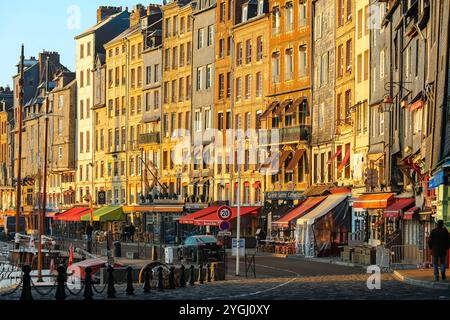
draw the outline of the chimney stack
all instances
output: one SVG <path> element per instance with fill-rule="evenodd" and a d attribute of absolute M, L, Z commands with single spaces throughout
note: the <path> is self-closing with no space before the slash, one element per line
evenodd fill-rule
<path fill-rule="evenodd" d="M 100 6 L 97 10 L 97 24 L 102 22 L 107 19 L 111 16 L 118 13 L 122 12 L 122 7 L 104 6 Z"/>
<path fill-rule="evenodd" d="M 133 10 L 130 15 L 130 27 L 132 27 L 140 23 L 141 18 L 146 16 L 147 12 L 147 11 L 143 5 L 141 4 L 137 4 L 133 9 Z"/>

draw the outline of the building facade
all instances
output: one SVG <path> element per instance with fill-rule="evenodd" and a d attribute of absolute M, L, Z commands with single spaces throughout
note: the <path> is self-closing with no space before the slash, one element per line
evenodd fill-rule
<path fill-rule="evenodd" d="M 120 7 L 99 7 L 97 11 L 97 24 L 76 37 L 76 66 L 78 106 L 77 135 L 76 143 L 77 151 L 77 172 L 76 181 L 77 185 L 76 196 L 76 201 L 79 205 L 85 203 L 85 195 L 93 193 L 93 184 L 94 164 L 92 146 L 94 126 L 93 125 L 93 120 L 91 116 L 94 97 L 92 75 L 92 71 L 95 66 L 95 60 L 98 53 L 105 53 L 104 44 L 122 32 L 129 27 L 129 13 Z"/>

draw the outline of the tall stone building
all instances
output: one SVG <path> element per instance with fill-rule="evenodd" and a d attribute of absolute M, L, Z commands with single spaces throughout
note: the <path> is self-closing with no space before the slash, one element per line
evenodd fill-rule
<path fill-rule="evenodd" d="M 48 170 L 49 174 L 48 179 L 48 197 L 47 201 L 48 207 L 58 211 L 71 208 L 75 202 L 75 190 L 76 156 L 75 152 L 76 114 L 76 103 L 77 99 L 75 73 L 64 71 L 60 71 L 53 79 L 55 86 L 51 93 L 49 98 L 51 105 L 50 111 L 52 115 L 49 121 L 49 142 L 50 146 L 48 158 L 49 159 Z"/>
<path fill-rule="evenodd" d="M 305 191 L 310 184 L 311 107 L 312 105 L 311 84 L 311 1 L 269 1 L 269 7 L 271 24 L 269 45 L 270 49 L 270 70 L 269 89 L 265 109 L 261 117 L 263 127 L 273 131 L 270 144 L 271 149 L 269 155 L 274 161 L 263 164 L 272 168 L 270 173 L 270 179 L 267 185 L 267 197 L 276 201 L 281 200 L 288 201 L 282 192 L 279 198 L 277 192 L 288 191 Z M 278 131 L 278 138 L 273 134 Z"/>
<path fill-rule="evenodd" d="M 221 142 L 216 140 L 216 150 L 215 157 L 216 161 L 215 170 L 216 185 L 214 199 L 218 201 L 232 201 L 232 196 L 231 187 L 232 175 L 231 164 L 233 157 L 230 150 L 225 147 L 227 144 L 226 131 L 232 129 L 232 113 L 234 85 L 234 79 L 232 69 L 234 52 L 233 29 L 235 14 L 235 6 L 242 1 L 222 0 L 217 0 L 217 6 L 215 32 L 215 84 L 214 107 L 215 112 L 214 117 L 214 126 L 222 136 Z M 222 147 L 218 146 L 222 143 Z"/>
<path fill-rule="evenodd" d="M 162 108 L 162 56 L 163 52 L 162 47 L 162 14 L 160 11 L 158 21 L 152 23 L 152 27 L 146 32 L 144 46 L 143 56 L 144 72 L 145 72 L 143 90 L 144 108 L 142 120 L 143 126 L 143 131 L 139 138 L 139 143 L 143 151 L 143 182 L 144 180 L 143 193 L 146 202 L 150 194 L 152 197 L 158 192 L 162 192 L 161 187 L 158 182 L 162 178 L 161 161 L 161 140 L 162 116 L 161 112 Z"/>
<path fill-rule="evenodd" d="M 233 191 L 232 203 L 237 204 L 238 197 L 237 186 L 241 183 L 240 203 L 245 206 L 262 204 L 263 198 L 263 191 L 270 182 L 265 180 L 265 176 L 260 173 L 259 131 L 261 127 L 260 118 L 263 112 L 265 96 L 268 94 L 269 82 L 269 37 L 267 33 L 269 26 L 268 1 L 245 1 L 237 9 L 241 14 L 236 18 L 233 33 L 235 46 L 234 77 L 235 89 L 233 97 L 234 101 L 232 113 L 234 120 L 233 129 L 242 131 L 245 135 L 244 137 L 237 136 L 227 147 L 234 142 L 234 150 L 240 153 L 241 158 L 236 160 L 232 181 Z M 219 92 L 224 92 L 224 77 L 218 81 L 222 87 Z M 238 180 L 237 170 L 240 165 L 241 175 L 241 181 Z M 224 190 L 222 186 L 217 186 L 222 188 L 220 193 L 223 197 Z"/>
<path fill-rule="evenodd" d="M 334 180 L 334 167 L 331 161 L 335 148 L 334 138 L 335 136 L 335 97 L 334 93 L 335 83 L 335 0 L 319 0 L 313 2 L 314 29 L 313 36 L 313 48 L 314 70 L 313 91 L 312 138 L 311 142 L 312 148 L 312 159 L 314 159 L 311 169 L 312 173 L 312 183 L 317 184 L 332 183 Z"/>
<path fill-rule="evenodd" d="M 12 132 L 14 127 L 13 110 L 14 92 L 7 86 L 6 88 L 0 87 L 0 167 L 0 211 L 8 210 L 13 208 L 15 200 L 14 197 L 15 195 L 13 185 L 13 171 L 12 150 L 14 141 Z"/>
<path fill-rule="evenodd" d="M 193 90 L 192 72 L 193 46 L 193 15 L 194 4 L 189 1 L 173 1 L 162 7 L 164 20 L 163 25 L 163 75 L 162 84 L 163 88 L 162 111 L 162 178 L 161 182 L 164 186 L 165 192 L 173 196 L 178 191 L 182 190 L 183 195 L 193 195 L 195 191 L 193 186 L 189 186 L 190 180 L 189 160 L 191 142 L 190 137 L 192 120 L 191 115 L 191 105 Z M 183 196 L 177 193 L 177 197 Z"/>
<path fill-rule="evenodd" d="M 85 203 L 84 198 L 92 189 L 94 168 L 92 146 L 94 128 L 91 109 L 93 105 L 94 96 L 92 76 L 92 71 L 95 67 L 95 61 L 98 53 L 106 53 L 103 45 L 121 33 L 129 27 L 129 18 L 130 14 L 126 11 L 122 11 L 122 7 L 99 7 L 97 11 L 97 24 L 79 35 L 75 37 L 76 45 L 76 68 L 78 101 L 77 106 L 77 138 L 76 142 L 77 152 L 77 175 L 76 180 L 77 184 L 76 197 L 76 201 L 79 205 Z M 93 195 L 95 200 L 97 195 Z"/>
<path fill-rule="evenodd" d="M 216 52 L 215 49 L 215 34 L 216 12 L 217 5 L 215 0 L 198 0 L 195 4 L 193 11 L 193 36 L 192 75 L 193 83 L 191 111 L 192 118 L 191 133 L 191 149 L 193 153 L 191 171 L 190 175 L 194 199 L 189 199 L 198 208 L 207 207 L 213 200 L 215 182 L 214 167 L 214 159 L 215 153 L 213 141 L 214 135 L 214 123 L 213 116 L 215 113 L 214 103 L 215 87 L 215 69 L 214 65 Z"/>
<path fill-rule="evenodd" d="M 22 203 L 22 211 L 27 221 L 27 226 L 29 230 L 33 230 L 37 228 L 37 222 L 35 213 L 41 209 L 42 203 L 44 161 L 45 151 L 50 156 L 51 143 L 46 151 L 44 143 L 45 125 L 46 97 L 57 86 L 53 79 L 61 72 L 66 72 L 70 71 L 60 63 L 60 55 L 56 52 L 51 52 L 43 51 L 39 56 L 36 63 L 33 62 L 30 67 L 27 68 L 25 73 L 29 72 L 25 79 L 29 78 L 28 88 L 30 100 L 24 100 L 23 119 L 22 154 Z M 15 149 L 14 155 L 16 169 L 18 153 L 18 135 L 16 134 L 14 145 Z M 17 130 L 18 119 L 15 120 L 16 127 L 15 132 L 19 131 Z M 49 112 L 51 112 L 50 99 L 49 100 Z M 46 65 L 48 59 L 48 71 Z"/>
<path fill-rule="evenodd" d="M 335 180 L 339 185 L 352 186 L 352 174 L 354 147 L 353 121 L 352 118 L 354 108 L 355 94 L 355 64 L 354 60 L 355 44 L 354 38 L 355 34 L 355 1 L 349 0 L 336 0 L 335 39 L 336 76 L 335 85 L 335 104 L 336 108 L 335 139 L 335 147 L 334 154 L 332 158 L 332 165 L 335 169 Z"/>
<path fill-rule="evenodd" d="M 144 66 L 142 53 L 144 49 L 144 35 L 141 20 L 147 16 L 147 9 L 141 5 L 136 5 L 130 15 L 130 24 L 128 29 L 109 42 L 105 44 L 106 56 L 107 82 L 106 98 L 107 106 L 106 128 L 108 145 L 105 162 L 107 166 L 107 176 L 112 185 L 108 185 L 107 198 L 111 204 L 136 204 L 141 197 L 142 183 L 141 179 L 142 169 L 142 156 L 139 147 L 138 138 L 142 132 L 143 100 L 142 88 L 144 75 L 143 70 Z"/>

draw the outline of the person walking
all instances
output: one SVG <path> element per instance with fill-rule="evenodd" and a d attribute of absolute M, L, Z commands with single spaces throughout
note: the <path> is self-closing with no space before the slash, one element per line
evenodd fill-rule
<path fill-rule="evenodd" d="M 439 220 L 437 223 L 437 227 L 433 230 L 431 232 L 429 239 L 429 247 L 432 251 L 434 270 L 435 281 L 439 281 L 439 262 L 440 264 L 440 268 L 442 281 L 447 279 L 445 273 L 446 269 L 445 264 L 445 260 L 447 252 L 450 247 L 450 235 L 444 224 L 443 220 Z"/>
<path fill-rule="evenodd" d="M 131 241 L 131 243 L 134 243 L 134 237 L 136 229 L 134 225 L 133 224 L 132 222 L 129 227 L 129 234 Z"/>

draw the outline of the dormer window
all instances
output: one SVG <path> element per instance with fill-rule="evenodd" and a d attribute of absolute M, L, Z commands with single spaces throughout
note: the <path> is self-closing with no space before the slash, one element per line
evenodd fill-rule
<path fill-rule="evenodd" d="M 248 6 L 246 5 L 245 4 L 242 8 L 242 22 L 246 22 L 248 19 Z"/>
<path fill-rule="evenodd" d="M 264 0 L 259 0 L 258 3 L 258 15 L 260 15 L 264 14 Z"/>

